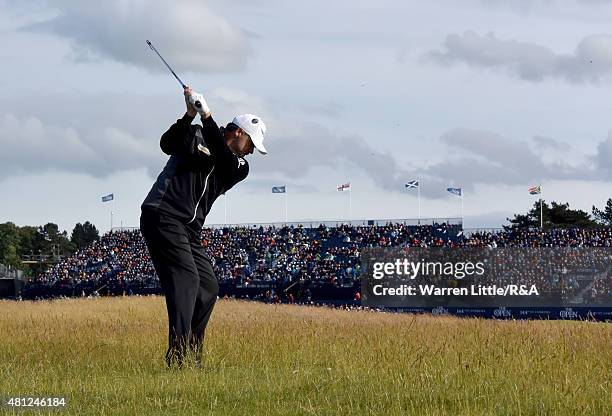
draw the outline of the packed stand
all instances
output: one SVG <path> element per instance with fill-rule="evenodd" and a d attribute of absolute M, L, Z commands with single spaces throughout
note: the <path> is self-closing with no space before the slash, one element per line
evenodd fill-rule
<path fill-rule="evenodd" d="M 221 295 L 262 298 L 269 301 L 308 301 L 321 298 L 355 298 L 360 290 L 361 254 L 365 248 L 417 247 L 422 248 L 525 248 L 523 255 L 513 255 L 498 275 L 498 282 L 520 280 L 526 284 L 538 283 L 543 289 L 561 296 L 579 295 L 588 300 L 610 298 L 610 273 L 602 273 L 590 281 L 568 278 L 559 283 L 564 273 L 547 276 L 538 250 L 565 248 L 612 248 L 612 228 L 584 229 L 562 229 L 543 232 L 536 230 L 481 232 L 465 236 L 458 225 L 441 224 L 414 226 L 397 223 L 390 223 L 383 226 L 357 226 L 343 225 L 336 227 L 321 226 L 317 228 L 291 227 L 254 227 L 206 228 L 202 230 L 202 242 L 213 262 L 215 273 L 221 286 Z M 36 278 L 30 280 L 24 291 L 27 298 L 89 295 L 100 292 L 106 294 L 136 294 L 161 293 L 159 282 L 140 231 L 117 231 L 104 235 L 99 241 L 67 258 Z M 566 256 L 554 263 L 575 267 L 577 262 Z M 592 251 L 594 256 L 606 255 L 610 250 Z"/>

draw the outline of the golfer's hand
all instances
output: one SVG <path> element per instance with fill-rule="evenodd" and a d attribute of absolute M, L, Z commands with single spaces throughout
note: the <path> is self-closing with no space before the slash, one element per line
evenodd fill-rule
<path fill-rule="evenodd" d="M 202 118 L 204 119 L 210 116 L 210 110 L 202 94 L 197 93 L 193 91 L 190 87 L 186 87 L 184 91 L 188 107 L 191 106 L 191 108 L 201 115 Z"/>
<path fill-rule="evenodd" d="M 190 117 L 194 117 L 196 116 L 198 112 L 197 111 L 189 101 L 189 97 L 191 96 L 193 92 L 191 88 L 187 86 L 184 90 L 185 101 L 187 109 L 187 113 Z"/>

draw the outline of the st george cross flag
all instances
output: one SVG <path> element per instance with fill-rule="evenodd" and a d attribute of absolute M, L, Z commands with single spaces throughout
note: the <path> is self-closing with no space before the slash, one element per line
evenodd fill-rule
<path fill-rule="evenodd" d="M 538 186 L 534 186 L 529 188 L 529 192 L 532 196 L 533 195 L 541 194 L 541 187 L 539 184 Z"/>
<path fill-rule="evenodd" d="M 462 188 L 449 188 L 451 187 L 447 188 L 447 191 L 452 194 L 459 196 L 462 196 Z"/>
<path fill-rule="evenodd" d="M 102 202 L 108 202 L 113 200 L 114 198 L 114 194 L 108 194 L 110 195 L 102 196 Z"/>
<path fill-rule="evenodd" d="M 286 187 L 284 186 L 274 186 L 276 187 L 272 187 L 272 193 L 286 193 Z"/>
<path fill-rule="evenodd" d="M 419 188 L 419 181 L 418 181 L 414 180 L 416 181 L 411 181 L 406 183 L 405 186 L 405 188 Z"/>
<path fill-rule="evenodd" d="M 347 183 L 340 185 L 337 187 L 337 191 L 341 191 L 340 192 L 349 190 L 351 189 L 351 185 L 350 183 Z"/>

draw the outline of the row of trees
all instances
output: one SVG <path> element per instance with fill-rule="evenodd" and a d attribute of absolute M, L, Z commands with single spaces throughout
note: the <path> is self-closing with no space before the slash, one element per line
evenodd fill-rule
<path fill-rule="evenodd" d="M 38 227 L 28 226 L 20 227 L 10 222 L 0 224 L 0 263 L 23 270 L 26 274 L 31 275 L 41 271 L 47 266 L 43 264 L 23 264 L 22 260 L 27 257 L 35 261 L 45 259 L 53 261 L 68 255 L 100 238 L 99 233 L 94 225 L 88 221 L 83 224 L 77 222 L 69 238 L 66 231 L 60 231 L 57 224 L 51 223 Z"/>
<path fill-rule="evenodd" d="M 533 207 L 527 214 L 515 214 L 514 219 L 507 218 L 511 225 L 503 227 L 507 230 L 510 230 L 529 227 L 536 228 L 540 226 L 540 215 L 542 214 L 544 228 L 573 227 L 571 226 L 584 227 L 612 226 L 612 198 L 609 198 L 603 210 L 593 206 L 590 214 L 582 210 L 575 210 L 570 208 L 569 203 L 559 203 L 552 201 L 550 205 L 544 201 L 540 210 L 540 201 L 535 202 Z"/>

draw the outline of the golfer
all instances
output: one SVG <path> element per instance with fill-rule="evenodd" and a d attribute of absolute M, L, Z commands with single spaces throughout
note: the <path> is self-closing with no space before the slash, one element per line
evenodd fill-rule
<path fill-rule="evenodd" d="M 188 354 L 193 356 L 197 365 L 201 366 L 205 330 L 217 298 L 219 287 L 213 271 L 212 261 L 205 252 L 200 233 L 207 215 L 218 196 L 225 193 L 248 175 L 249 166 L 244 157 L 252 153 L 255 147 L 262 154 L 268 153 L 263 144 L 266 127 L 261 118 L 251 114 L 238 115 L 224 128 L 218 127 L 203 96 L 186 87 L 184 91 L 187 112 L 162 135 L 160 144 L 162 151 L 170 157 L 143 203 L 141 209 L 140 227 L 165 296 L 169 323 L 169 345 L 166 355 L 166 363 L 170 368 L 175 364 L 180 368 Z M 199 112 L 203 126 L 191 123 Z"/>

